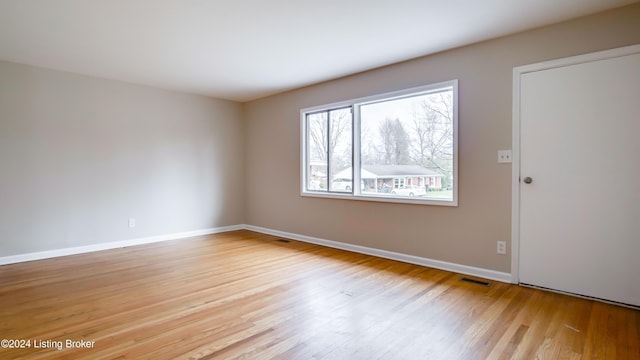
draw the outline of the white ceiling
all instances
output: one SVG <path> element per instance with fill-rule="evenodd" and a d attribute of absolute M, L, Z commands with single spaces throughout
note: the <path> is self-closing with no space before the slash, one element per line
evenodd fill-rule
<path fill-rule="evenodd" d="M 84 0 L 0 0 L 0 59 L 77 73 L 241 101 L 245 101 L 448 49 L 633 3 L 639 0 L 325 0 Z"/>

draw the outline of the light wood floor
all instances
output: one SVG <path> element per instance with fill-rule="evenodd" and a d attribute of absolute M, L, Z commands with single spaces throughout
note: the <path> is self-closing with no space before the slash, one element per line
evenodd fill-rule
<path fill-rule="evenodd" d="M 215 235 L 5 266 L 0 266 L 0 338 L 31 340 L 31 349 L 0 349 L 0 358 L 142 359 L 441 359 L 640 359 L 640 311 L 497 282 L 486 286 L 460 281 L 462 275 L 294 241 L 286 243 L 274 237 L 247 231 L 239 231 Z M 35 349 L 35 342 L 62 341 L 65 348 L 67 339 L 74 341 L 95 341 L 91 349 Z"/>

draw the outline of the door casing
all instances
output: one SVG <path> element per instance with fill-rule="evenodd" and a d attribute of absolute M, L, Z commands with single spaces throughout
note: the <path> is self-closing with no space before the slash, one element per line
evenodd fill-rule
<path fill-rule="evenodd" d="M 521 121 L 520 114 L 521 106 L 520 95 L 520 79 L 523 74 L 550 69 L 623 56 L 635 54 L 640 52 L 640 45 L 633 45 L 624 47 L 581 55 L 538 63 L 520 66 L 513 69 L 513 77 L 512 140 L 512 199 L 511 260 L 511 282 L 515 284 L 520 283 L 519 274 L 520 264 L 519 260 L 520 256 L 520 189 L 521 183 L 520 179 L 521 175 L 520 160 L 520 125 Z"/>

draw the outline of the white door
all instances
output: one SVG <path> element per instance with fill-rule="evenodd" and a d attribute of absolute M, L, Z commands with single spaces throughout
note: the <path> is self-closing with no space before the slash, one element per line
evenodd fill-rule
<path fill-rule="evenodd" d="M 523 70 L 519 75 L 520 176 L 519 191 L 519 281 L 523 283 L 640 306 L 640 46 L 634 46 L 621 57 L 617 51 L 603 52 L 614 57 L 596 60 L 589 56 L 578 57 L 580 63 L 568 65 L 561 60 L 554 64 L 562 66 L 533 71 Z M 532 181 L 526 185 L 525 178 Z"/>

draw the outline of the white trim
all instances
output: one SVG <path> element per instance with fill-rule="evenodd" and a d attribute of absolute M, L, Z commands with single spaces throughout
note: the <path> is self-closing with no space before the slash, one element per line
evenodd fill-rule
<path fill-rule="evenodd" d="M 361 201 L 385 202 L 394 203 L 399 203 L 423 205 L 432 205 L 456 207 L 458 205 L 452 201 L 446 200 L 440 200 L 437 198 L 427 198 L 419 196 L 415 197 L 408 197 L 404 198 L 396 197 L 372 196 L 333 193 L 315 192 L 306 192 L 301 194 L 301 196 L 306 197 L 337 199 Z"/>
<path fill-rule="evenodd" d="M 410 88 L 379 94 L 352 99 L 326 104 L 304 108 L 300 110 L 301 114 L 335 108 L 351 106 L 357 103 L 363 105 L 376 102 L 382 100 L 391 100 L 400 98 L 422 92 L 427 93 L 431 90 L 435 91 L 452 86 L 453 82 L 457 88 L 458 79 L 454 79 Z"/>
<path fill-rule="evenodd" d="M 511 274 L 453 263 L 421 257 L 395 252 L 334 241 L 292 233 L 261 227 L 250 225 L 245 225 L 245 229 L 270 235 L 277 236 L 333 248 L 369 255 L 423 266 L 440 269 L 462 274 L 474 276 L 507 283 L 511 282 Z"/>
<path fill-rule="evenodd" d="M 511 270 L 512 276 L 511 281 L 519 284 L 520 230 L 520 129 L 520 79 L 523 74 L 579 64 L 597 61 L 640 53 L 640 44 L 591 53 L 526 65 L 514 67 L 513 72 L 513 87 L 512 132 L 512 149 L 513 153 L 512 162 L 512 222 L 511 247 L 512 253 Z"/>
<path fill-rule="evenodd" d="M 512 187 L 511 191 L 512 195 L 511 220 L 512 224 L 511 229 L 511 273 L 512 275 L 511 282 L 515 284 L 519 283 L 519 258 L 520 252 L 519 248 L 520 216 L 520 123 L 520 74 L 517 68 L 513 68 L 513 75 L 512 126 Z"/>
<path fill-rule="evenodd" d="M 0 257 L 0 265 L 4 265 L 23 262 L 59 257 L 118 248 L 159 242 L 205 235 L 237 230 L 241 230 L 245 229 L 245 225 L 233 225 L 228 226 L 204 229 L 163 235 L 103 243 L 82 246 L 76 247 L 59 249 Z"/>
<path fill-rule="evenodd" d="M 628 46 L 579 55 L 570 57 L 551 60 L 543 62 L 519 66 L 514 68 L 514 73 L 522 74 L 573 65 L 620 57 L 635 54 L 640 52 L 640 44 Z"/>
<path fill-rule="evenodd" d="M 529 284 L 523 283 L 518 284 L 524 287 L 560 294 L 574 297 L 593 301 L 597 301 L 603 303 L 620 306 L 637 310 L 640 310 L 640 306 L 618 302 L 610 300 L 589 296 L 550 288 Z"/>
<path fill-rule="evenodd" d="M 241 224 L 170 234 L 97 244 L 38 252 L 0 257 L 0 265 L 4 265 L 92 252 L 173 240 L 238 230 L 247 230 L 296 240 L 348 251 L 414 264 L 497 281 L 509 283 L 511 279 L 511 274 L 432 259 L 384 250 L 334 241 L 250 225 Z"/>
<path fill-rule="evenodd" d="M 458 168 L 459 169 L 458 163 L 459 145 L 458 147 L 459 139 L 459 93 L 458 78 L 453 81 L 453 151 L 453 179 L 452 177 L 453 185 L 453 196 L 451 204 L 453 206 L 458 206 L 459 182 Z"/>
<path fill-rule="evenodd" d="M 309 162 L 306 158 L 307 154 L 306 147 L 306 120 L 304 114 L 301 109 L 300 114 L 300 153 L 300 176 L 299 183 L 300 195 L 304 195 L 303 194 L 306 188 L 305 181 L 307 177 L 306 164 Z"/>
<path fill-rule="evenodd" d="M 353 196 L 357 198 L 358 197 L 363 196 L 361 192 L 364 181 L 362 178 L 361 159 L 361 104 L 354 104 L 352 107 L 352 166 Z M 355 179 L 359 179 L 357 184 Z M 377 179 L 375 181 L 377 184 Z"/>

